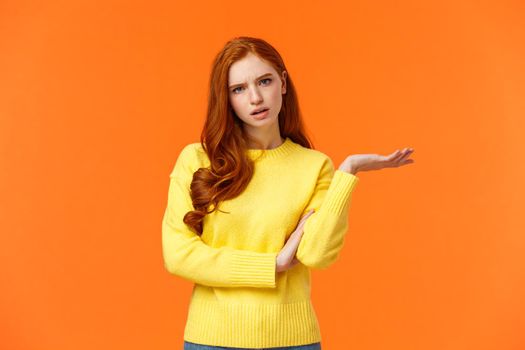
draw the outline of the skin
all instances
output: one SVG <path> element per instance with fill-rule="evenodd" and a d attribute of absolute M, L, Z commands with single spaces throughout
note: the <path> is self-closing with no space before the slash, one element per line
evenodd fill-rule
<path fill-rule="evenodd" d="M 235 113 L 243 122 L 243 126 L 244 130 L 248 136 L 248 148 L 255 149 L 261 149 L 257 143 L 261 144 L 263 149 L 272 149 L 277 147 L 283 143 L 284 139 L 280 137 L 278 117 L 282 104 L 282 95 L 286 93 L 286 80 L 287 72 L 283 71 L 281 75 L 273 68 L 273 66 L 250 52 L 246 57 L 232 64 L 229 71 L 228 77 L 229 95 L 230 103 Z M 250 113 L 259 107 L 269 107 L 269 114 L 265 119 L 259 120 L 255 119 Z M 259 77 L 267 73 L 271 74 L 260 79 Z"/>
<path fill-rule="evenodd" d="M 282 104 L 282 97 L 286 92 L 286 70 L 280 74 L 267 62 L 254 54 L 250 53 L 242 59 L 232 64 L 228 74 L 228 93 L 231 106 L 236 115 L 243 121 L 243 127 L 248 137 L 247 141 L 249 149 L 272 149 L 278 147 L 285 141 L 280 135 L 278 117 Z M 387 155 L 371 154 L 359 154 L 347 156 L 337 170 L 355 175 L 360 171 L 370 171 L 403 166 L 415 162 L 408 157 L 415 151 L 411 148 L 404 148 Z M 276 273 L 288 270 L 299 263 L 295 255 L 302 236 L 304 224 L 308 217 L 312 215 L 312 210 L 302 217 L 293 233 L 289 237 L 276 259 Z M 269 113 L 267 117 L 261 120 L 256 119 L 250 113 L 259 107 L 269 107 Z M 266 74 L 269 76 L 260 77 Z"/>

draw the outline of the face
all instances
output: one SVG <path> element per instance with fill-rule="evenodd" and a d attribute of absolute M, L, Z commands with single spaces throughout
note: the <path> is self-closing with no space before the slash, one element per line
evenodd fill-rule
<path fill-rule="evenodd" d="M 282 94 L 286 94 L 286 70 L 280 76 L 273 66 L 250 52 L 246 57 L 232 64 L 229 71 L 228 82 L 228 93 L 231 106 L 236 114 L 244 123 L 244 127 L 252 130 L 260 128 L 278 127 L 278 115 L 281 109 L 282 103 Z M 258 115 L 251 114 L 259 108 L 267 108 L 268 111 Z"/>

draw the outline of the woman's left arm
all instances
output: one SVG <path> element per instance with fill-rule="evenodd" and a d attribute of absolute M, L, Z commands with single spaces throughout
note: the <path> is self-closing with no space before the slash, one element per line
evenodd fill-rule
<path fill-rule="evenodd" d="M 302 237 L 296 252 L 296 257 L 302 264 L 312 268 L 324 269 L 331 265 L 336 260 L 343 245 L 348 226 L 348 208 L 353 190 L 359 181 L 358 177 L 353 174 L 340 170 L 335 171 L 331 159 L 327 157 L 323 164 L 312 196 L 302 215 L 314 208 L 315 212 L 304 222 Z"/>
<path fill-rule="evenodd" d="M 335 172 L 331 159 L 327 157 L 320 173 L 314 193 L 304 212 L 314 209 L 315 213 L 306 220 L 303 233 L 296 254 L 297 259 L 304 265 L 314 268 L 325 269 L 336 261 L 343 246 L 345 237 L 348 227 L 348 209 L 353 191 L 360 179 L 355 175 L 360 171 L 377 170 L 388 167 L 396 167 L 415 162 L 408 158 L 414 149 L 405 148 L 402 152 L 398 150 L 387 156 L 383 156 L 376 154 L 358 154 L 347 157 Z"/>

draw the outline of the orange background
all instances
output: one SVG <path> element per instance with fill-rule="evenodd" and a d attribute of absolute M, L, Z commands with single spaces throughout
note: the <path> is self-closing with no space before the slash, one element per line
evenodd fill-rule
<path fill-rule="evenodd" d="M 316 148 L 331 156 L 337 166 L 348 154 L 365 153 L 387 154 L 399 148 L 413 147 L 415 163 L 400 168 L 357 173 L 361 181 L 352 198 L 349 234 L 339 261 L 327 270 L 313 271 L 313 301 L 321 324 L 323 349 L 505 350 L 525 348 L 525 229 L 523 210 L 525 163 L 525 6 L 523 1 L 325 1 L 203 2 L 142 1 L 2 1 L 0 12 L 0 349 L 182 349 L 183 333 L 192 284 L 164 270 L 161 252 L 161 220 L 166 205 L 169 174 L 183 145 L 198 141 L 205 116 L 208 80 L 212 59 L 228 39 L 241 34 L 265 38 L 280 51 L 297 88 L 307 128 Z"/>

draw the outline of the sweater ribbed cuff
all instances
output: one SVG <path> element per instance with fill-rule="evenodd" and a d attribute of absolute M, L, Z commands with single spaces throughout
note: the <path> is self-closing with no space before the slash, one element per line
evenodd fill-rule
<path fill-rule="evenodd" d="M 354 188 L 357 184 L 359 182 L 359 178 L 353 174 L 340 170 L 336 170 L 332 179 L 332 181 L 326 195 L 326 198 L 330 198 L 332 200 L 326 201 L 327 209 L 336 215 L 340 215 L 345 207 L 352 192 Z"/>
<path fill-rule="evenodd" d="M 257 253 L 249 251 L 237 251 L 232 254 L 231 279 L 231 283 L 234 285 L 255 287 L 272 288 L 276 288 L 276 261 L 277 253 Z"/>

